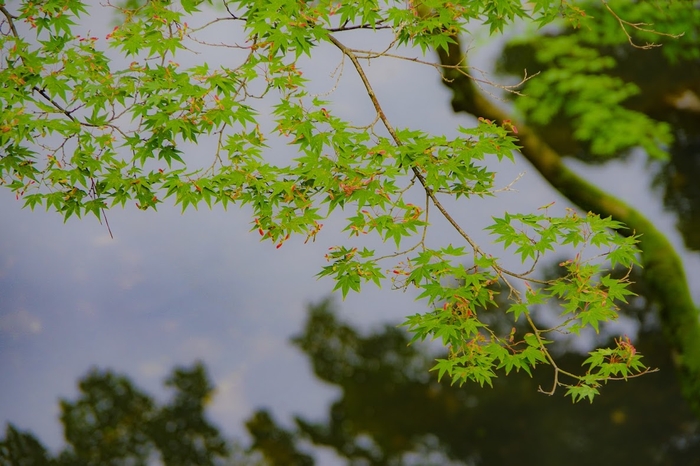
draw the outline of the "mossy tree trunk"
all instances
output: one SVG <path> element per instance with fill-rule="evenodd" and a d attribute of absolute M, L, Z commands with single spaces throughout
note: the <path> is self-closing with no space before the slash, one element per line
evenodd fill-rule
<path fill-rule="evenodd" d="M 624 202 L 585 180 L 565 165 L 562 156 L 549 146 L 543 139 L 524 123 L 518 122 L 481 93 L 473 80 L 453 67 L 458 66 L 466 67 L 466 61 L 458 39 L 446 52 L 441 50 L 439 54 L 442 65 L 448 65 L 444 72 L 444 83 L 453 92 L 452 105 L 454 111 L 467 113 L 501 123 L 508 119 L 517 126 L 521 154 L 534 166 L 551 185 L 581 209 L 620 221 L 629 228 L 618 232 L 623 235 L 640 234 L 641 259 L 644 269 L 644 275 L 649 288 L 648 297 L 657 303 L 663 330 L 674 352 L 674 359 L 684 395 L 696 416 L 700 417 L 700 322 L 698 309 L 692 299 L 681 259 L 667 238 L 642 214 Z"/>

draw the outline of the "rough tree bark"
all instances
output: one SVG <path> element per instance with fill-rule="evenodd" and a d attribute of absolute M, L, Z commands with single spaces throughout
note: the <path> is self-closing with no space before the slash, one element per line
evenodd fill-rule
<path fill-rule="evenodd" d="M 699 311 L 692 299 L 681 259 L 667 238 L 641 213 L 622 201 L 585 180 L 565 165 L 562 156 L 553 149 L 532 129 L 522 122 L 517 122 L 482 93 L 471 79 L 453 67 L 460 66 L 465 72 L 467 63 L 459 40 L 455 38 L 456 43 L 451 44 L 447 52 L 440 50 L 439 55 L 442 64 L 450 66 L 444 69 L 444 84 L 453 92 L 452 105 L 455 112 L 464 112 L 501 123 L 508 119 L 517 126 L 522 155 L 534 166 L 551 185 L 582 210 L 594 212 L 604 217 L 608 216 L 627 225 L 628 229 L 618 231 L 621 235 L 640 234 L 641 261 L 644 269 L 644 276 L 649 288 L 648 297 L 657 303 L 664 333 L 672 348 L 675 363 L 683 394 L 696 416 L 700 417 L 700 326 Z"/>

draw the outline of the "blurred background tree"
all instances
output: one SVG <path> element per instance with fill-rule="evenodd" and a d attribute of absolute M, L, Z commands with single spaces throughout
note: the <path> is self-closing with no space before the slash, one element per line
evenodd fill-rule
<path fill-rule="evenodd" d="M 68 466 L 147 465 L 151 464 L 205 466 L 232 464 L 241 465 L 255 465 L 258 461 L 244 453 L 237 445 L 227 443 L 216 426 L 209 421 L 204 412 L 214 390 L 203 364 L 196 363 L 188 368 L 176 366 L 164 384 L 174 393 L 170 401 L 160 405 L 152 397 L 138 389 L 128 377 L 105 370 L 91 369 L 78 383 L 80 394 L 76 401 L 60 400 L 61 420 L 67 445 L 56 456 L 51 456 L 42 444 L 28 432 L 22 432 L 10 424 L 6 426 L 5 437 L 0 443 L 0 466 L 62 465 Z"/>
<path fill-rule="evenodd" d="M 696 250 L 700 203 L 697 177 L 700 164 L 700 36 L 700 3 L 696 1 L 640 2 L 584 0 L 577 4 L 580 14 L 568 18 L 575 28 L 559 26 L 527 31 L 510 38 L 500 57 L 500 71 L 522 77 L 523 70 L 538 76 L 523 83 L 522 94 L 509 106 L 494 100 L 490 94 L 463 71 L 472 71 L 461 37 L 454 36 L 448 50 L 437 51 L 444 69 L 444 84 L 451 90 L 453 110 L 500 123 L 517 125 L 521 155 L 543 176 L 547 182 L 581 210 L 612 218 L 624 224 L 621 235 L 639 234 L 640 255 L 646 287 L 641 291 L 655 306 L 655 314 L 671 349 L 682 390 L 696 416 L 700 416 L 700 314 L 687 279 L 682 257 L 645 207 L 616 196 L 616 187 L 587 177 L 581 167 L 569 162 L 571 158 L 599 166 L 634 154 L 643 155 L 656 174 L 654 178 L 666 206 L 676 212 L 678 228 L 688 249 Z M 621 177 L 619 185 L 642 183 L 637 179 Z"/>
<path fill-rule="evenodd" d="M 666 123 L 673 137 L 668 149 L 669 156 L 666 161 L 656 160 L 648 168 L 656 173 L 654 186 L 648 187 L 663 196 L 665 206 L 676 214 L 678 230 L 684 239 L 685 247 L 693 251 L 700 251 L 700 169 L 700 57 L 698 49 L 698 23 L 683 24 L 689 19 L 678 18 L 683 14 L 691 18 L 697 16 L 698 2 L 685 2 L 686 10 L 673 11 L 682 2 L 675 2 L 675 8 L 666 10 L 662 4 L 655 2 L 658 7 L 651 10 L 654 14 L 646 20 L 655 23 L 655 27 L 685 29 L 685 34 L 677 39 L 658 37 L 656 42 L 660 47 L 644 48 L 630 46 L 622 34 L 611 41 L 610 22 L 589 24 L 582 30 L 569 30 L 539 35 L 535 34 L 513 40 L 504 49 L 497 63 L 497 70 L 505 75 L 520 76 L 525 69 L 532 73 L 556 70 L 556 63 L 536 53 L 539 47 L 562 36 L 571 36 L 579 44 L 596 51 L 597 56 L 610 58 L 610 65 L 600 70 L 598 75 L 620 80 L 635 90 L 622 102 L 625 109 L 642 113 L 653 120 Z M 572 113 L 561 108 L 545 120 L 533 118 L 534 109 L 525 112 L 528 122 L 546 142 L 560 154 L 580 160 L 588 164 L 600 165 L 615 159 L 626 159 L 633 153 L 628 149 L 617 150 L 603 156 L 592 151 L 591 142 L 576 136 L 577 120 Z M 647 5 L 625 5 L 621 2 L 622 12 L 639 19 L 650 10 Z M 586 6 L 587 13 L 598 18 L 606 18 L 608 14 L 600 2 L 593 2 Z M 576 99 L 572 96 L 569 103 L 574 104 Z M 528 94 L 527 83 L 523 93 Z"/>
<path fill-rule="evenodd" d="M 8 425 L 0 445 L 0 465 L 244 465 L 311 466 L 320 448 L 333 450 L 343 465 L 477 465 L 481 464 L 568 465 L 609 464 L 700 465 L 700 429 L 680 391 L 669 352 L 656 321 L 645 318 L 651 310 L 646 300 L 639 298 L 624 310 L 625 315 L 640 322 L 639 347 L 648 354 L 649 364 L 662 370 L 627 384 L 612 384 L 603 388 L 604 395 L 592 403 L 573 404 L 565 397 L 550 397 L 537 393 L 538 384 L 548 384 L 551 376 L 546 367 L 535 371 L 532 378 L 524 373 L 496 379 L 492 390 L 471 384 L 460 388 L 438 380 L 429 370 L 437 354 L 426 345 L 408 346 L 409 334 L 391 324 L 364 333 L 339 319 L 330 300 L 310 306 L 305 327 L 292 343 L 306 354 L 317 378 L 341 391 L 323 419 L 311 419 L 299 413 L 291 426 L 280 424 L 269 410 L 260 407 L 245 423 L 252 441 L 244 450 L 241 441 L 226 441 L 217 427 L 207 420 L 205 408 L 215 391 L 201 362 L 189 368 L 175 368 L 165 384 L 175 392 L 170 401 L 161 405 L 135 387 L 127 377 L 93 369 L 79 383 L 80 395 L 76 401 L 61 400 L 61 415 L 67 446 L 53 457 L 34 436 Z M 565 340 L 558 342 L 564 365 L 580 365 L 585 356 L 569 349 Z M 501 314 L 492 309 L 485 318 L 500 319 Z"/>

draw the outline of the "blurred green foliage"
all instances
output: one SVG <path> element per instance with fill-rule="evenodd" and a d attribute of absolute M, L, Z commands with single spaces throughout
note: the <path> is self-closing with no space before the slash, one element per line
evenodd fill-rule
<path fill-rule="evenodd" d="M 80 396 L 74 401 L 60 400 L 61 420 L 67 445 L 54 457 L 29 433 L 20 431 L 11 424 L 7 425 L 4 439 L 0 443 L 0 466 L 100 466 L 113 465 L 146 466 L 158 461 L 163 465 L 192 466 L 211 466 L 227 464 L 254 465 L 254 460 L 241 453 L 235 444 L 228 444 L 205 414 L 205 408 L 214 391 L 203 364 L 197 362 L 190 368 L 176 367 L 164 383 L 173 393 L 169 401 L 159 405 L 154 399 L 137 388 L 128 377 L 108 371 L 93 369 L 78 382 Z M 236 463 L 226 463 L 233 459 Z"/>
<path fill-rule="evenodd" d="M 244 451 L 241 441 L 226 442 L 217 427 L 206 419 L 205 408 L 214 391 L 202 363 L 175 369 L 165 384 L 175 392 L 170 401 L 161 405 L 135 387 L 128 378 L 106 371 L 91 370 L 79 383 L 80 395 L 76 401 L 61 400 L 61 410 L 67 446 L 54 457 L 30 434 L 8 425 L 0 446 L 0 466 L 61 465 L 232 465 L 313 466 L 321 448 L 333 450 L 341 465 L 484 465 L 512 463 L 527 466 L 610 464 L 700 465 L 700 423 L 691 415 L 675 380 L 671 357 L 656 324 L 648 318 L 654 310 L 640 297 L 624 310 L 629 317 L 640 321 L 639 345 L 660 372 L 641 378 L 633 384 L 611 384 L 600 389 L 606 394 L 593 404 L 573 404 L 566 398 L 537 394 L 537 385 L 551 383 L 547 367 L 535 370 L 532 378 L 525 373 L 494 379 L 493 390 L 471 385 L 462 388 L 439 381 L 427 371 L 436 355 L 428 346 L 408 346 L 409 334 L 388 324 L 366 333 L 339 319 L 330 300 L 311 306 L 303 331 L 293 339 L 293 344 L 305 353 L 318 379 L 340 390 L 325 419 L 311 419 L 299 414 L 292 426 L 281 424 L 270 411 L 261 408 L 244 423 L 253 440 Z M 581 365 L 584 355 L 567 349 L 567 342 L 556 343 L 564 367 Z M 489 312 L 488 318 L 495 326 L 509 324 L 499 312 Z"/>

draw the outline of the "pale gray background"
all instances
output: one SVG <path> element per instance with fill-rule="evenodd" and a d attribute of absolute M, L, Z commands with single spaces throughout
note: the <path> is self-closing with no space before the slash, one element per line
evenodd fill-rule
<path fill-rule="evenodd" d="M 185 213 L 167 203 L 154 212 L 141 212 L 132 205 L 108 213 L 115 239 L 93 218 L 63 220 L 58 214 L 26 210 L 7 189 L 0 196 L 0 420 L 34 432 L 47 445 L 56 450 L 63 442 L 58 418 L 58 397 L 76 397 L 76 380 L 93 366 L 124 372 L 147 391 L 164 397 L 161 381 L 174 365 L 189 364 L 198 359 L 207 364 L 218 390 L 209 412 L 226 435 L 246 438 L 242 422 L 257 407 L 268 406 L 286 424 L 293 412 L 303 412 L 307 417 L 322 416 L 334 390 L 314 380 L 306 360 L 287 340 L 301 329 L 307 304 L 326 297 L 334 285 L 330 279 L 316 280 L 328 247 L 346 240 L 337 219 L 328 220 L 316 243 L 302 244 L 304 238 L 294 238 L 278 250 L 250 230 L 249 209 L 190 210 Z M 368 70 L 394 124 L 453 134 L 458 124 L 469 125 L 472 119 L 451 114 L 448 94 L 433 69 L 389 60 L 373 63 Z M 528 165 L 519 160 L 515 166 L 505 161 L 499 169 L 498 185 L 509 184 L 521 171 L 527 171 L 514 193 L 504 193 L 495 199 L 459 203 L 451 207 L 468 231 L 494 251 L 500 251 L 482 231 L 491 215 L 502 215 L 503 211 L 526 212 L 555 200 L 560 211 L 567 205 Z M 582 168 L 594 182 L 619 195 L 654 219 L 679 248 L 681 243 L 671 215 L 664 213 L 658 195 L 649 192 L 650 176 L 645 171 L 645 155 L 636 153 L 629 163 L 615 162 L 602 169 Z M 416 295 L 367 286 L 360 295 L 352 294 L 341 305 L 343 318 L 367 328 L 387 321 L 397 322 L 407 315 L 425 310 L 424 303 L 413 301 Z M 330 98 L 336 102 L 334 109 L 350 117 L 367 116 L 370 106 L 348 62 L 340 86 Z M 328 76 L 340 60 L 338 51 L 325 47 L 312 61 L 304 61 L 305 76 L 317 79 L 319 92 L 332 89 L 334 80 Z M 698 254 L 685 254 L 684 258 L 696 301 L 700 301 L 700 260 Z M 104 11 L 93 11 L 89 24 L 102 45 L 110 25 Z M 456 237 L 435 217 L 436 225 L 429 237 L 433 242 L 452 241 Z M 475 49 L 474 62 L 488 64 L 490 49 Z M 291 157 L 294 149 L 275 146 L 272 157 Z M 227 61 L 220 48 L 204 59 Z"/>

